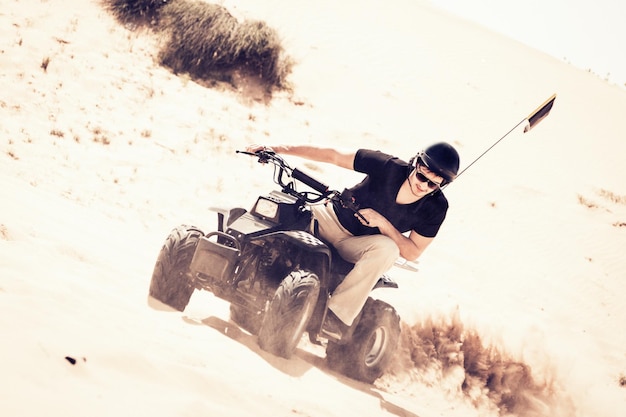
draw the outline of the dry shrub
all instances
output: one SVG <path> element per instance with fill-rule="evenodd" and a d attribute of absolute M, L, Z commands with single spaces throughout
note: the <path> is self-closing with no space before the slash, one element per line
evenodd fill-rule
<path fill-rule="evenodd" d="M 226 69 L 232 68 L 233 58 L 230 46 L 232 44 L 238 22 L 228 11 L 221 6 L 199 2 L 178 1 L 169 4 L 164 10 L 162 24 L 162 29 L 169 32 L 169 40 L 160 53 L 161 62 L 176 72 L 186 73 L 201 78 L 209 74 L 219 78 Z"/>
<path fill-rule="evenodd" d="M 274 89 L 282 90 L 290 88 L 286 80 L 292 68 L 292 60 L 285 56 L 278 34 L 263 21 L 248 21 L 240 22 L 228 12 L 226 8 L 200 0 L 101 0 L 106 8 L 122 23 L 137 26 L 148 26 L 155 32 L 165 34 L 165 42 L 159 54 L 160 63 L 169 68 L 175 73 L 187 74 L 193 79 L 212 86 L 219 82 L 226 82 L 244 89 L 257 89 L 270 94 Z"/>
<path fill-rule="evenodd" d="M 133 24 L 137 25 L 156 24 L 158 20 L 159 13 L 162 7 L 168 3 L 168 0 L 102 0 L 104 5 L 113 15 L 116 19 L 125 24 Z"/>
<path fill-rule="evenodd" d="M 222 6 L 198 1 L 177 0 L 164 7 L 161 13 L 161 28 L 168 33 L 169 39 L 159 54 L 161 63 L 170 68 L 176 73 L 186 73 L 196 80 L 233 82 L 233 77 L 253 77 L 268 90 L 275 88 L 286 88 L 286 77 L 292 67 L 288 60 L 282 57 L 283 51 L 278 34 L 263 21 L 246 21 L 241 23 Z"/>

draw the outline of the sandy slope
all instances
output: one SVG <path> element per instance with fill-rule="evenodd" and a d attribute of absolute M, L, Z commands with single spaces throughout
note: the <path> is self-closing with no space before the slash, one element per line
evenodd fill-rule
<path fill-rule="evenodd" d="M 156 41 L 150 34 L 134 34 L 116 24 L 94 1 L 7 0 L 0 10 L 0 180 L 3 197 L 0 209 L 0 330 L 1 415 L 45 415 L 245 415 L 480 416 L 497 415 L 485 392 L 460 393 L 463 370 L 432 367 L 422 373 L 399 367 L 372 387 L 357 384 L 327 370 L 319 352 L 304 344 L 296 359 L 286 362 L 259 351 L 253 338 L 228 324 L 227 306 L 207 294 L 196 294 L 184 314 L 167 314 L 147 309 L 145 298 L 155 256 L 170 227 L 183 222 L 209 223 L 208 205 L 250 205 L 259 189 L 271 188 L 269 170 L 234 155 L 234 150 L 254 142 L 310 142 L 379 148 L 405 156 L 437 138 L 455 141 L 466 164 L 554 92 L 559 93 L 552 115 L 527 135 L 516 132 L 446 191 L 453 207 L 440 235 L 421 259 L 419 275 L 393 271 L 403 290 L 379 294 L 394 303 L 409 326 L 431 316 L 457 322 L 477 332 L 500 351 L 532 367 L 533 377 L 555 390 L 537 397 L 525 415 L 619 416 L 626 407 L 626 390 L 618 381 L 626 376 L 625 281 L 626 213 L 624 91 L 547 56 L 414 1 L 342 3 L 323 1 L 311 5 L 282 1 L 224 1 L 241 18 L 263 19 L 278 29 L 298 64 L 293 72 L 294 97 L 277 97 L 270 106 L 249 103 L 233 92 L 205 89 L 154 64 Z M 307 168 L 342 187 L 358 177 L 332 168 L 307 164 Z"/>

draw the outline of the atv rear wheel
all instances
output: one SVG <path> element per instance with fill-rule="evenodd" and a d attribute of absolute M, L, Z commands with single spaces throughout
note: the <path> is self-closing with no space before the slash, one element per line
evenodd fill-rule
<path fill-rule="evenodd" d="M 338 371 L 351 378 L 368 383 L 372 383 L 383 374 L 395 354 L 400 336 L 399 316 L 393 307 L 383 301 L 375 300 L 370 297 L 363 308 L 362 315 L 352 336 L 351 340 L 344 344 L 329 341 L 326 351 L 327 361 L 331 368 Z"/>
<path fill-rule="evenodd" d="M 181 225 L 175 228 L 166 239 L 157 258 L 152 277 L 149 292 L 149 303 L 151 297 L 179 311 L 184 311 L 195 288 L 189 267 L 200 237 L 204 235 L 202 231 L 192 226 Z"/>
<path fill-rule="evenodd" d="M 258 339 L 259 346 L 264 350 L 281 357 L 290 358 L 293 354 L 303 334 L 312 315 L 320 290 L 319 277 L 314 273 L 307 270 L 292 271 L 281 283 L 276 292 L 265 315 L 259 332 Z"/>

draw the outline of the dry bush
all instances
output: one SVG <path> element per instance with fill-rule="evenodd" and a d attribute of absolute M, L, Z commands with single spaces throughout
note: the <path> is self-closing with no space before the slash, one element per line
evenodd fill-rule
<path fill-rule="evenodd" d="M 160 53 L 161 62 L 176 72 L 188 73 L 193 76 L 200 77 L 213 73 L 217 76 L 232 66 L 233 57 L 228 45 L 232 44 L 238 21 L 227 10 L 220 6 L 206 3 L 178 1 L 168 5 L 163 14 L 162 28 L 169 33 L 169 40 Z"/>
<path fill-rule="evenodd" d="M 283 55 L 283 49 L 278 34 L 263 21 L 248 21 L 240 22 L 222 6 L 199 0 L 101 0 L 106 8 L 122 23 L 138 26 L 148 26 L 155 32 L 164 32 L 166 40 L 159 54 L 160 63 L 169 68 L 175 73 L 186 74 L 195 80 L 214 85 L 218 82 L 224 82 L 250 89 L 258 89 L 270 95 L 273 90 L 290 89 L 286 79 L 292 68 L 292 60 Z"/>
<path fill-rule="evenodd" d="M 286 77 L 292 68 L 289 60 L 283 58 L 283 50 L 278 34 L 263 21 L 246 21 L 241 23 L 222 6 L 198 1 L 176 0 L 162 8 L 160 28 L 168 33 L 169 39 L 161 51 L 159 57 L 162 64 L 170 68 L 176 73 L 187 73 L 192 79 L 207 81 L 222 81 L 233 83 L 233 77 L 254 78 L 269 91 L 274 88 L 287 88 Z"/>
<path fill-rule="evenodd" d="M 168 0 L 102 0 L 103 4 L 113 15 L 116 19 L 125 24 L 145 25 L 150 24 L 157 24 L 159 13 L 161 8 L 168 3 Z"/>

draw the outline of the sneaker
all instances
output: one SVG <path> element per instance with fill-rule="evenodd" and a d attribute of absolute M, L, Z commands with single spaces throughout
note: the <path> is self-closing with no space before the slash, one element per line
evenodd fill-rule
<path fill-rule="evenodd" d="M 322 327 L 322 332 L 329 337 L 336 340 L 340 340 L 344 334 L 346 334 L 350 326 L 346 324 L 340 319 L 329 309 L 328 311 Z"/>

